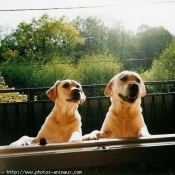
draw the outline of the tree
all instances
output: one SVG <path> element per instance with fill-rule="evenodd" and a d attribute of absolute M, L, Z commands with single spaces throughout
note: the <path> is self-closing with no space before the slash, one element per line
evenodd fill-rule
<path fill-rule="evenodd" d="M 109 51 L 111 53 L 114 55 L 115 55 L 120 58 L 120 60 L 124 65 L 125 69 L 130 69 L 132 66 L 133 68 L 132 62 L 135 58 L 135 51 L 137 47 L 135 36 L 134 37 L 133 33 L 125 31 L 123 28 L 112 28 L 110 29 L 109 29 L 107 42 Z"/>
<path fill-rule="evenodd" d="M 165 49 L 159 57 L 159 58 L 154 60 L 152 65 L 150 69 L 146 71 L 142 74 L 143 79 L 147 81 L 167 80 L 174 80 L 175 78 L 175 49 L 174 51 L 175 45 L 175 41 L 174 39 L 170 45 Z M 153 90 L 158 92 L 162 91 L 166 92 L 165 91 L 175 90 L 175 86 L 174 88 L 171 84 L 171 86 L 164 85 L 160 86 L 160 85 Z"/>
<path fill-rule="evenodd" d="M 162 27 L 158 27 L 152 28 L 146 25 L 143 25 L 139 27 L 139 30 L 136 36 L 138 40 L 138 46 L 136 54 L 136 59 L 141 59 L 142 61 L 142 66 L 147 69 L 148 68 L 150 67 L 154 58 L 158 58 L 164 49 L 166 48 L 167 44 L 171 43 L 171 42 L 174 37 L 171 33 Z"/>
<path fill-rule="evenodd" d="M 95 17 L 89 16 L 91 17 L 84 18 L 78 17 L 70 23 L 80 32 L 80 36 L 84 39 L 84 45 L 77 45 L 75 49 L 75 50 L 77 54 L 77 58 L 83 57 L 85 55 L 90 55 L 94 54 L 105 53 L 106 49 L 107 49 L 106 45 L 107 33 L 106 34 L 107 27 L 105 27 L 103 22 L 99 19 Z"/>
<path fill-rule="evenodd" d="M 124 28 L 123 28 L 121 23 L 116 21 L 113 21 L 113 23 L 111 27 L 108 27 L 107 33 L 107 37 L 106 42 L 110 53 L 114 55 L 119 57 L 122 61 L 123 59 L 124 49 L 126 32 L 125 32 Z"/>
<path fill-rule="evenodd" d="M 65 22 L 63 17 L 58 20 L 54 19 L 45 14 L 37 21 L 34 17 L 31 22 L 32 23 L 27 24 L 26 22 L 22 22 L 13 33 L 9 35 L 2 40 L 2 54 L 3 60 L 8 62 L 13 61 L 22 62 L 26 61 L 29 62 L 33 61 L 37 62 L 44 63 L 51 60 L 56 57 L 62 55 L 69 55 L 72 53 L 73 49 L 77 44 L 83 44 L 83 39 L 79 37 L 79 32 L 72 26 Z"/>
<path fill-rule="evenodd" d="M 138 61 L 135 56 L 136 56 L 136 53 L 138 45 L 137 39 L 135 35 L 130 31 L 126 31 L 122 25 L 122 23 L 121 22 L 113 21 L 112 26 L 111 24 L 109 28 L 108 26 L 107 35 L 107 39 L 106 41 L 109 52 L 109 53 L 114 55 L 120 58 L 120 60 L 123 64 L 125 69 L 130 69 L 134 67 L 135 68 L 138 62 Z"/>

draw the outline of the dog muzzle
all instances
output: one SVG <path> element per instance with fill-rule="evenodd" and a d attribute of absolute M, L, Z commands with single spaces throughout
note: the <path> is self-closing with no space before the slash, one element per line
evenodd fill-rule
<path fill-rule="evenodd" d="M 138 84 L 134 83 L 130 83 L 128 86 L 129 91 L 129 95 L 127 96 L 125 96 L 121 94 L 119 94 L 119 97 L 124 101 L 130 103 L 134 103 L 137 98 L 139 90 L 139 88 Z"/>

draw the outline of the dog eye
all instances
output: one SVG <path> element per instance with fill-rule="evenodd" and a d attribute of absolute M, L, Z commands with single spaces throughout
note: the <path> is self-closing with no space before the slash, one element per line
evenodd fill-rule
<path fill-rule="evenodd" d="M 128 77 L 126 76 L 123 77 L 119 80 L 123 81 L 127 81 L 128 79 Z"/>
<path fill-rule="evenodd" d="M 136 82 L 139 83 L 142 81 L 138 78 L 136 78 Z"/>
<path fill-rule="evenodd" d="M 69 86 L 68 82 L 67 84 L 66 82 L 65 85 L 64 83 L 62 87 L 64 88 L 68 88 Z"/>
<path fill-rule="evenodd" d="M 78 86 L 77 84 L 76 88 L 80 88 L 79 84 Z"/>

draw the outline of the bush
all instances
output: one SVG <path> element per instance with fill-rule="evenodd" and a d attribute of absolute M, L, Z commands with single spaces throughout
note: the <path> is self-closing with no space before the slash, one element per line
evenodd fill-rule
<path fill-rule="evenodd" d="M 10 85 L 18 88 L 22 88 L 45 87 L 50 87 L 58 80 L 69 79 L 73 79 L 79 82 L 84 85 L 101 84 L 107 84 L 114 75 L 122 71 L 123 67 L 122 63 L 120 62 L 118 58 L 111 55 L 94 55 L 88 56 L 88 55 L 83 58 L 81 58 L 77 64 L 72 64 L 71 58 L 67 57 L 62 58 L 60 57 L 54 59 L 50 62 L 43 64 L 33 64 L 28 65 L 24 64 L 18 65 L 11 65 L 1 66 L 1 71 L 3 72 L 3 76 L 5 76 L 7 80 Z M 102 95 L 104 90 L 96 89 L 93 93 L 95 95 Z M 87 92 L 87 95 L 92 96 L 92 93 L 93 92 Z M 39 97 L 39 94 L 35 94 L 36 95 Z"/>
<path fill-rule="evenodd" d="M 36 69 L 34 71 L 32 75 L 33 83 L 33 87 L 49 87 L 53 85 L 57 80 L 70 79 L 74 78 L 73 77 L 73 75 L 74 67 L 71 65 L 66 61 L 63 63 L 58 60 L 53 60 L 53 61 L 44 65 L 42 65 Z"/>
<path fill-rule="evenodd" d="M 120 72 L 123 68 L 123 67 L 122 63 L 119 62 L 117 58 L 111 55 L 92 55 L 90 56 L 86 56 L 82 59 L 79 62 L 74 73 L 75 73 L 75 75 L 82 84 L 104 84 L 108 83 L 111 78 L 116 74 Z"/>
<path fill-rule="evenodd" d="M 32 80 L 33 82 L 32 76 L 35 66 L 30 64 L 19 64 L 15 63 L 11 64 L 12 63 L 5 65 L 2 64 L 0 67 L 0 71 L 2 72 L 3 77 L 5 77 L 5 80 L 7 84 L 11 87 L 15 87 L 16 89 L 21 88 L 32 87 Z"/>
<path fill-rule="evenodd" d="M 86 56 L 82 59 L 79 62 L 74 72 L 74 78 L 76 78 L 80 83 L 85 85 L 102 84 L 107 84 L 114 75 L 118 73 L 123 69 L 123 65 L 117 60 L 119 59 L 111 55 L 92 55 L 90 56 Z M 99 88 L 95 90 L 97 91 L 95 92 L 90 92 L 92 91 L 86 92 L 85 92 L 87 96 L 92 96 L 92 94 L 97 96 L 98 95 L 102 95 L 104 94 L 104 90 L 100 90 Z"/>
<path fill-rule="evenodd" d="M 7 102 L 20 102 L 27 101 L 28 99 L 27 95 L 23 94 L 21 94 L 18 92 L 12 92 L 10 93 L 0 93 L 0 103 Z M 8 88 L 8 85 L 5 84 L 5 82 L 4 78 L 0 76 L 0 90 L 6 90 L 11 88 Z"/>

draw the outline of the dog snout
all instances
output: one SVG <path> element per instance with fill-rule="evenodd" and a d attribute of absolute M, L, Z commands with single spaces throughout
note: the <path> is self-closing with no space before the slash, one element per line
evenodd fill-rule
<path fill-rule="evenodd" d="M 76 88 L 72 89 L 73 98 L 75 99 L 79 99 L 80 97 L 80 89 Z"/>
<path fill-rule="evenodd" d="M 128 96 L 133 97 L 135 97 L 137 94 L 139 90 L 139 88 L 138 84 L 134 83 L 130 83 L 129 85 L 130 95 Z"/>

